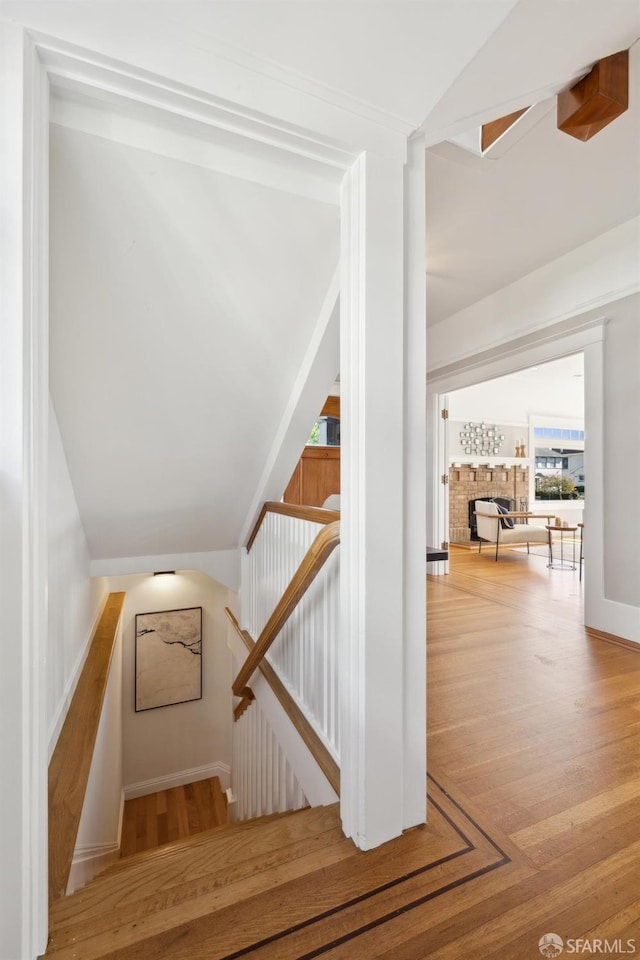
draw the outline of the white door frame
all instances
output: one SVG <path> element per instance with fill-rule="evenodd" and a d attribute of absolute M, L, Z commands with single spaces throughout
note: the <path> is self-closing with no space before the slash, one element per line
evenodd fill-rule
<path fill-rule="evenodd" d="M 0 822 L 0 926 L 4 955 L 31 958 L 45 951 L 47 940 L 47 815 L 48 803 L 46 701 L 47 579 L 48 315 L 48 94 L 46 73 L 42 70 L 35 46 L 19 27 L 0 21 L 0 182 L 3 224 L 0 233 L 0 468 L 1 486 L 0 513 L 0 633 L 5 639 L 0 694 L 0 749 L 4 784 Z"/>
<path fill-rule="evenodd" d="M 580 352 L 584 353 L 585 430 L 588 446 L 585 457 L 589 474 L 589 490 L 585 505 L 585 552 L 589 558 L 584 571 L 585 623 L 600 629 L 606 604 L 604 593 L 604 498 L 603 471 L 604 462 L 603 405 L 604 386 L 603 377 L 603 363 L 606 317 L 585 321 L 577 315 L 572 321 L 562 323 L 561 329 L 551 326 L 519 339 L 504 344 L 481 357 L 470 357 L 429 373 L 427 379 L 428 408 L 431 422 L 436 422 L 438 431 L 444 422 L 433 416 L 438 409 L 441 395 L 491 379 L 507 375 L 549 361 Z M 428 530 L 428 536 L 447 539 L 442 524 L 443 512 L 435 515 L 434 526 Z M 429 492 L 432 500 L 448 495 L 446 488 L 436 483 Z M 427 456 L 437 458 L 437 440 Z"/>
<path fill-rule="evenodd" d="M 32 162 L 18 165 L 16 148 L 13 174 L 17 228 L 25 237 L 7 261 L 13 276 L 10 305 L 14 353 L 6 354 L 8 371 L 18 365 L 23 375 L 13 390 L 21 425 L 12 450 L 22 466 L 20 500 L 12 509 L 16 551 L 3 567 L 23 556 L 21 588 L 7 609 L 22 629 L 12 632 L 22 659 L 13 672 L 15 683 L 22 689 L 21 714 L 20 804 L 27 804 L 20 844 L 6 873 L 15 890 L 6 905 L 20 925 L 14 952 L 28 959 L 45 952 L 47 931 L 47 743 L 43 712 L 46 701 L 46 469 L 48 401 L 48 115 L 50 82 L 105 97 L 119 96 L 200 121 L 343 172 L 378 223 L 375 234 L 382 246 L 366 242 L 371 223 L 355 208 L 353 188 L 345 190 L 340 215 L 349 218 L 349 249 L 342 251 L 343 277 L 351 280 L 347 319 L 355 357 L 342 380 L 370 363 L 370 350 L 384 351 L 386 342 L 395 352 L 396 366 L 392 418 L 387 404 L 382 411 L 386 423 L 397 431 L 399 450 L 412 455 L 394 468 L 393 495 L 400 533 L 393 565 L 385 564 L 384 574 L 393 581 L 402 602 L 394 615 L 398 628 L 393 703 L 395 739 L 389 748 L 401 758 L 386 799 L 368 786 L 381 780 L 371 772 L 384 761 L 374 736 L 362 755 L 362 722 L 346 728 L 351 755 L 361 753 L 356 775 L 363 781 L 347 806 L 345 829 L 365 846 L 386 840 L 383 819 L 394 811 L 393 833 L 424 819 L 425 725 L 408 716 L 411 706 L 424 718 L 426 697 L 420 664 L 424 654 L 424 603 L 417 585 L 424 582 L 424 542 L 401 509 L 411 503 L 423 532 L 424 469 L 409 470 L 410 461 L 424 463 L 424 404 L 412 405 L 412 413 L 404 413 L 408 401 L 424 395 L 425 367 L 423 343 L 424 291 L 404 274 L 407 249 L 421 279 L 424 263 L 422 209 L 403 220 L 405 196 L 419 196 L 424 180 L 424 143 L 419 138 L 409 151 L 409 189 L 404 181 L 407 146 L 406 132 L 354 122 L 344 128 L 363 130 L 371 153 L 362 153 L 362 146 L 286 125 L 280 121 L 60 41 L 40 36 L 32 38 L 23 27 L 1 24 L 3 64 L 16 70 L 16 57 L 25 58 L 17 70 L 25 80 L 24 99 L 0 102 L 1 116 L 11 134 L 27 140 L 25 154 Z M 344 640 L 351 648 L 351 663 L 367 686 L 373 674 L 384 675 L 380 658 L 390 659 L 374 628 L 372 638 L 346 629 Z M 374 444 L 360 441 L 356 449 L 355 481 L 342 508 L 357 515 L 364 480 L 376 487 Z M 367 326 L 367 312 L 380 313 L 372 298 L 362 300 L 363 283 L 383 294 L 395 313 L 393 333 L 385 335 L 379 322 Z M 341 572 L 349 595 L 363 600 L 363 554 L 357 546 Z M 383 578 L 380 568 L 374 574 L 369 553 L 366 587 L 372 597 Z M 371 415 L 377 405 L 370 382 L 366 384 L 369 431 L 380 430 Z M 382 214 L 393 215 L 397 226 L 392 245 L 384 237 Z M 319 116 L 323 130 L 328 106 L 310 97 L 310 117 Z M 392 268 L 375 261 L 380 252 L 392 253 Z M 411 650 L 403 650 L 403 639 L 412 630 Z M 369 696 L 369 714 L 374 717 L 375 697 Z M 361 608 L 354 608 L 355 619 L 362 627 Z M 377 281 L 375 274 L 381 264 L 385 279 Z M 361 547 L 363 529 L 353 531 Z M 407 762 L 403 745 L 406 741 L 412 762 Z M 373 521 L 374 511 L 367 509 L 367 525 Z M 353 253 L 358 250 L 368 253 L 364 260 Z"/>

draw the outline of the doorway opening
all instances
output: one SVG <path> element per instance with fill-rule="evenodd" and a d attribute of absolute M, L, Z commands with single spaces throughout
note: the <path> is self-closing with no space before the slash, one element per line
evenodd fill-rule
<path fill-rule="evenodd" d="M 475 516 L 476 500 L 494 501 L 506 510 L 534 514 L 527 522 L 539 526 L 547 524 L 551 515 L 558 524 L 572 528 L 583 522 L 585 487 L 584 444 L 584 358 L 581 352 L 452 391 L 448 394 L 448 418 L 444 420 L 448 452 L 448 484 L 443 485 L 448 502 L 448 540 L 452 546 L 477 549 L 479 541 Z M 544 546 L 538 545 L 534 553 L 545 556 Z M 518 551 L 523 547 L 514 545 L 512 549 Z"/>
<path fill-rule="evenodd" d="M 448 397 L 455 391 L 492 380 L 582 352 L 584 360 L 583 392 L 584 396 L 584 429 L 588 444 L 585 478 L 585 511 L 584 546 L 585 560 L 581 587 L 584 610 L 584 623 L 596 623 L 602 600 L 603 565 L 601 525 L 603 506 L 601 475 L 604 453 L 602 414 L 603 392 L 603 354 L 606 320 L 577 315 L 568 322 L 541 329 L 532 334 L 497 346 L 478 356 L 470 356 L 450 365 L 432 370 L 428 378 L 428 422 L 431 428 L 428 438 L 428 492 L 430 507 L 427 532 L 432 542 L 444 541 L 449 532 L 449 497 L 442 478 L 448 476 L 449 460 L 442 409 L 448 406 Z M 431 573 L 437 576 L 449 573 L 449 561 L 432 565 Z"/>

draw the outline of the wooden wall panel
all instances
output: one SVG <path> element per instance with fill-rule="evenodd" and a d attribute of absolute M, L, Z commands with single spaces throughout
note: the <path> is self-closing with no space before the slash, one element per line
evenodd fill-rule
<path fill-rule="evenodd" d="M 340 418 L 340 396 L 328 396 L 321 412 L 321 416 L 327 416 L 336 418 Z"/>
<path fill-rule="evenodd" d="M 301 493 L 301 483 L 302 461 L 300 460 L 297 465 L 286 489 L 283 498 L 285 503 L 298 504 L 302 504 Z"/>
<path fill-rule="evenodd" d="M 312 446 L 307 445 L 285 492 L 284 501 L 288 503 L 294 503 L 312 506 L 321 506 L 330 494 L 340 493 L 340 447 Z"/>

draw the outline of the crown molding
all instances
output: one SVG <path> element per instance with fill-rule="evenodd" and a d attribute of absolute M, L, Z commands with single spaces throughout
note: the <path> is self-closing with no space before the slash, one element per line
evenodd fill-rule
<path fill-rule="evenodd" d="M 106 55 L 36 32 L 30 34 L 42 65 L 53 87 L 75 91 L 111 103 L 125 99 L 143 107 L 155 108 L 235 134 L 345 171 L 350 167 L 359 153 L 366 150 L 404 162 L 406 155 L 406 140 L 412 129 L 408 124 L 390 124 L 389 118 L 338 95 L 330 96 L 328 89 L 301 78 L 302 89 L 276 80 L 272 98 L 281 116 L 270 115 L 247 104 L 236 102 Z M 237 88 L 248 92 L 256 85 L 256 71 L 234 63 L 231 68 L 243 76 L 246 82 L 237 82 Z M 229 87 L 229 61 L 222 58 L 216 64 L 214 55 L 209 65 L 211 76 L 225 76 L 227 82 L 220 87 Z M 293 114 L 304 118 L 305 126 L 281 118 Z"/>

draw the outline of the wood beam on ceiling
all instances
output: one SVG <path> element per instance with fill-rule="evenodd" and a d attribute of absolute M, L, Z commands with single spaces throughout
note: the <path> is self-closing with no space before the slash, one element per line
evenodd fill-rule
<path fill-rule="evenodd" d="M 529 108 L 529 106 L 482 125 L 481 132 L 481 149 L 483 153 L 505 133 Z"/>
<path fill-rule="evenodd" d="M 559 130 L 585 142 L 628 109 L 629 65 L 629 51 L 624 50 L 599 60 L 593 67 L 589 73 L 568 90 L 560 93 L 557 98 L 557 125 Z"/>

